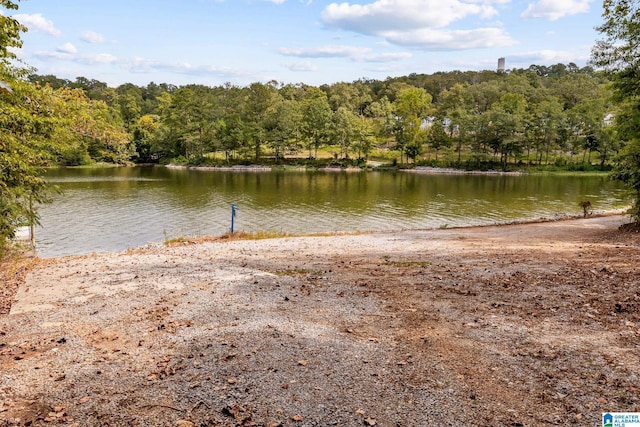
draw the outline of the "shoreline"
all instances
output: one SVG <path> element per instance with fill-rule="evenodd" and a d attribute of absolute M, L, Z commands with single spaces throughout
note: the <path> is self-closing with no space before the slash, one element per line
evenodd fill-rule
<path fill-rule="evenodd" d="M 208 166 L 200 166 L 178 165 L 169 164 L 167 165 L 159 165 L 169 169 L 184 170 L 207 171 L 236 172 L 271 172 L 284 170 L 305 171 L 309 170 L 313 171 L 332 172 L 348 172 L 352 173 L 361 172 L 401 172 L 422 174 L 447 175 L 490 175 L 519 176 L 527 174 L 529 172 L 518 171 L 508 172 L 493 170 L 482 171 L 480 170 L 469 170 L 450 168 L 444 168 L 420 166 L 412 168 L 406 168 L 375 166 L 358 167 L 352 166 L 345 167 L 337 166 L 329 166 L 309 168 L 305 166 L 298 166 L 278 165 L 274 166 L 258 165 Z"/>

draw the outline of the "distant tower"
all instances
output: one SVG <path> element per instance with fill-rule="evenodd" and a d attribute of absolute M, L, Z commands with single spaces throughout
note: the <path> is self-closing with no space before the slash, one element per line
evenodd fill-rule
<path fill-rule="evenodd" d="M 506 58 L 502 57 L 498 59 L 498 65 L 497 72 L 499 73 L 503 73 L 505 70 L 505 59 Z"/>

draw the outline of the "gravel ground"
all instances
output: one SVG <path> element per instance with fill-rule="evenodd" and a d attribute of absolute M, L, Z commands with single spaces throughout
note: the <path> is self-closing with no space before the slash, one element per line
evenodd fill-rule
<path fill-rule="evenodd" d="M 504 426 L 599 425 L 602 411 L 638 411 L 640 400 L 640 242 L 638 234 L 617 230 L 626 217 L 614 216 L 554 222 L 479 228 L 197 243 L 42 261 L 33 267 L 18 291 L 9 314 L 0 315 L 0 421 L 1 425 L 133 426 Z"/>

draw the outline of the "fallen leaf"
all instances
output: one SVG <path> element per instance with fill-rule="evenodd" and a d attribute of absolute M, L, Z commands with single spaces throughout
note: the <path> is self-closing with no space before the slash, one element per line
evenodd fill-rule
<path fill-rule="evenodd" d="M 358 409 L 354 412 L 357 412 L 355 413 L 363 416 L 365 415 L 365 411 L 362 409 Z"/>
<path fill-rule="evenodd" d="M 377 421 L 374 419 L 370 418 L 367 418 L 363 421 L 365 421 L 365 425 L 372 426 L 373 426 L 377 425 Z"/>
<path fill-rule="evenodd" d="M 233 378 L 230 378 L 226 381 L 230 384 L 236 384 L 238 382 L 237 379 Z"/>
<path fill-rule="evenodd" d="M 299 414 L 297 414 L 293 416 L 290 418 L 294 421 L 299 422 L 303 421 L 303 417 Z"/>
<path fill-rule="evenodd" d="M 231 405 L 233 406 L 227 406 L 220 411 L 225 415 L 232 417 L 237 418 L 240 413 L 245 411 L 244 410 L 244 409 L 236 405 Z"/>
<path fill-rule="evenodd" d="M 307 365 L 307 361 L 305 360 L 302 360 L 298 361 L 298 364 L 301 366 L 305 366 Z"/>

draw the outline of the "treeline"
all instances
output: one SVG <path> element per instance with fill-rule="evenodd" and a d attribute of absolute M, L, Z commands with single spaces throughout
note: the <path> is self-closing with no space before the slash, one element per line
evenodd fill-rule
<path fill-rule="evenodd" d="M 55 161 L 62 165 L 77 165 L 104 162 L 115 163 L 169 161 L 188 164 L 283 163 L 292 159 L 315 160 L 322 158 L 341 164 L 362 164 L 371 158 L 397 164 L 431 164 L 468 167 L 527 165 L 608 164 L 620 147 L 609 123 L 616 109 L 611 103 L 606 78 L 589 67 L 580 68 L 573 64 L 557 64 L 549 67 L 535 65 L 502 73 L 490 71 L 417 74 L 383 80 L 360 80 L 317 87 L 302 84 L 256 83 L 243 87 L 227 84 L 212 87 L 201 85 L 179 86 L 151 83 L 144 87 L 126 83 L 113 89 L 103 82 L 80 77 L 73 81 L 50 76 L 32 75 L 27 79 L 36 86 L 62 95 L 75 132 L 63 145 L 56 144 Z"/>

